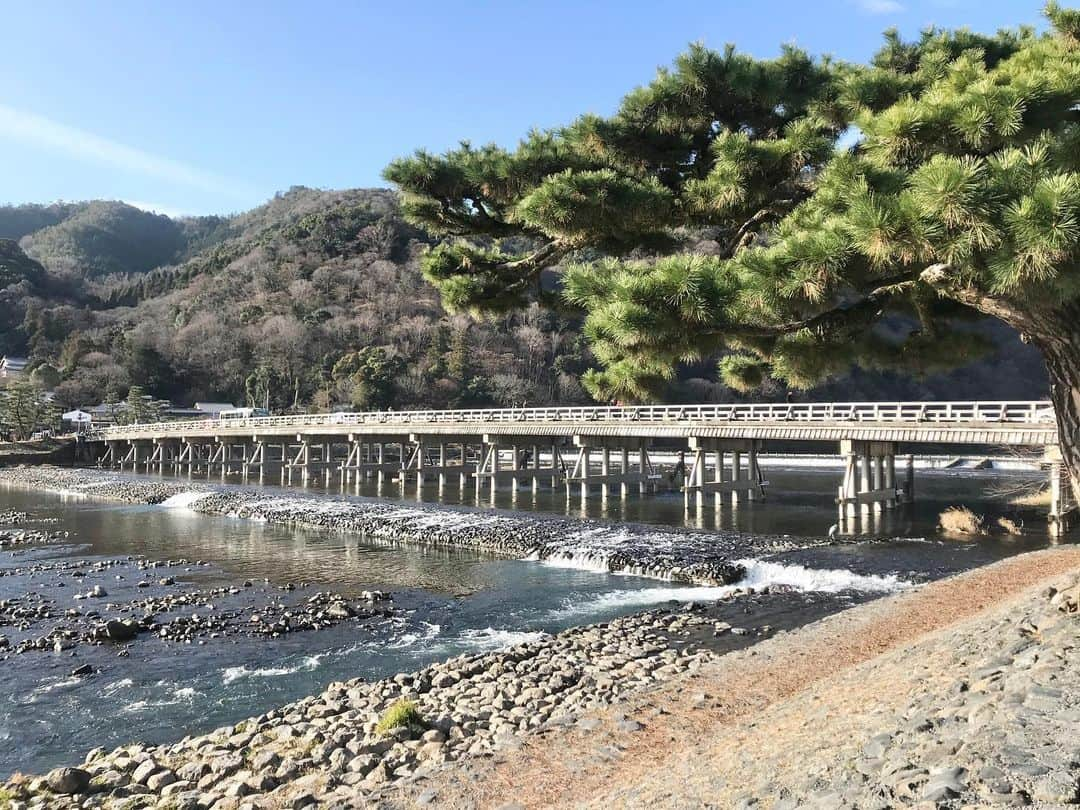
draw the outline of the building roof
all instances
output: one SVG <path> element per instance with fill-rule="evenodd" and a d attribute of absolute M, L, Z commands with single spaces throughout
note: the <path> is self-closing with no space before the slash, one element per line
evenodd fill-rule
<path fill-rule="evenodd" d="M 209 412 L 198 408 L 185 408 L 171 407 L 164 410 L 166 416 L 180 416 L 203 417 L 207 416 Z"/>

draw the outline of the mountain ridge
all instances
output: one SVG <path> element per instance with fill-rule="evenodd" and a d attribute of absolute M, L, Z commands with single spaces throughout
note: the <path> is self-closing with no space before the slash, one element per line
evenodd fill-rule
<path fill-rule="evenodd" d="M 479 322 L 444 309 L 434 288 L 423 279 L 417 259 L 424 249 L 438 241 L 402 220 L 395 191 L 387 189 L 319 190 L 296 185 L 252 210 L 228 216 L 170 218 L 113 201 L 0 207 L 0 239 L 18 237 L 19 258 L 8 259 L 24 273 L 0 287 L 12 313 L 0 322 L 0 353 L 28 353 L 33 363 L 50 362 L 62 372 L 58 394 L 65 405 L 89 404 L 139 385 L 180 402 L 203 398 L 266 402 L 276 409 L 363 406 L 382 401 L 395 407 L 509 405 L 588 401 L 576 378 L 591 364 L 576 316 L 536 308 Z M 997 348 L 992 355 L 947 374 L 931 374 L 918 381 L 891 372 L 856 370 L 799 397 L 849 399 L 1028 397 L 1046 392 L 1041 361 L 1008 330 L 984 322 L 976 325 Z M 687 365 L 666 398 L 676 401 L 725 401 L 745 399 L 717 383 L 712 363 Z M 778 398 L 786 393 L 772 383 L 759 396 Z"/>

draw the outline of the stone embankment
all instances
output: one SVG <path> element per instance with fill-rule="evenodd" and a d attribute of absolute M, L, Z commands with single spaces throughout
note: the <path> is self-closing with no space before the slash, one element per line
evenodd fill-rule
<path fill-rule="evenodd" d="M 1080 805 L 1080 764 L 1077 747 L 1080 727 L 1080 577 L 1075 576 L 1045 589 L 1018 612 L 951 635 L 946 641 L 952 661 L 947 680 L 936 688 L 916 690 L 902 709 L 878 719 L 876 733 L 863 738 L 861 746 L 843 761 L 822 757 L 798 779 L 786 783 L 775 809 L 790 810 L 805 806 L 880 810 L 918 804 L 939 808 L 1035 806 L 1056 807 Z M 759 791 L 772 781 L 757 773 Z"/>
<path fill-rule="evenodd" d="M 83 494 L 134 503 L 159 504 L 182 495 L 188 508 L 200 512 L 360 533 L 367 541 L 424 545 L 466 549 L 512 557 L 552 561 L 697 584 L 733 584 L 746 575 L 740 559 L 828 542 L 826 538 L 813 539 L 773 536 L 667 530 L 594 521 L 422 505 L 408 505 L 369 500 L 297 495 L 270 495 L 257 490 L 148 479 L 100 471 L 39 467 L 0 471 L 0 482 Z"/>

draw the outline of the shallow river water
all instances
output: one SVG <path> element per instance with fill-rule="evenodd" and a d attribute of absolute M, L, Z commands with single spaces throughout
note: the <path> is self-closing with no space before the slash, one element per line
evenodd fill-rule
<path fill-rule="evenodd" d="M 73 580 L 56 571 L 28 572 L 34 562 L 68 561 L 82 566 L 106 558 L 188 559 L 210 563 L 169 568 L 179 588 L 206 588 L 216 584 L 255 583 L 239 597 L 299 600 L 320 589 L 353 595 L 372 587 L 393 592 L 396 617 L 369 631 L 351 623 L 275 638 L 226 638 L 188 645 L 141 637 L 122 658 L 113 645 L 11 655 L 0 664 L 0 778 L 16 770 L 35 772 L 80 758 L 88 749 L 136 740 L 159 743 L 233 722 L 323 689 L 331 681 L 357 677 L 376 679 L 467 651 L 495 649 L 533 636 L 677 601 L 714 601 L 725 589 L 677 585 L 656 580 L 460 552 L 366 544 L 362 536 L 196 514 L 180 507 L 133 506 L 0 486 L 0 513 L 10 508 L 57 520 L 42 528 L 71 531 L 70 544 L 0 552 L 0 601 L 36 592 L 63 606 L 80 606 L 73 596 L 99 583 L 117 603 L 161 591 L 135 587 L 141 574 L 128 563 Z M 1014 486 L 1023 476 L 924 473 L 919 476 L 919 504 L 869 529 L 889 540 L 850 538 L 833 545 L 787 551 L 756 563 L 755 584 L 786 584 L 797 591 L 748 604 L 730 603 L 731 624 L 792 627 L 861 600 L 1047 544 L 1043 529 L 1033 529 L 1022 538 L 989 538 L 972 543 L 942 542 L 933 535 L 934 518 L 943 506 L 961 502 L 998 514 L 1008 510 L 991 506 L 986 492 Z M 812 536 L 822 536 L 836 519 L 829 498 L 837 483 L 837 470 L 769 470 L 773 486 L 769 501 L 720 510 L 688 508 L 680 495 L 621 501 L 566 499 L 564 492 L 498 492 L 495 505 L 656 525 Z M 97 671 L 90 677 L 72 677 L 73 669 L 89 662 Z M 442 492 L 442 502 L 471 501 L 453 489 Z M 416 500 L 417 493 L 386 490 L 381 495 Z M 438 488 L 427 487 L 420 498 L 439 501 Z M 0 627 L 13 642 L 20 638 L 18 628 Z M 327 488 L 341 498 L 340 485 Z"/>

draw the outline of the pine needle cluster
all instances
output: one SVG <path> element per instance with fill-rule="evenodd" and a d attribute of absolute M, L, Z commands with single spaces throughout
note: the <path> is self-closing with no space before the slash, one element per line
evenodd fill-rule
<path fill-rule="evenodd" d="M 964 360 L 979 349 L 978 340 L 953 325 L 959 307 L 1007 320 L 1046 349 L 1072 320 L 1080 292 L 1080 13 L 1050 2 L 1044 34 L 1027 27 L 986 36 L 964 30 L 929 29 L 910 43 L 891 30 L 878 54 L 864 66 L 811 56 L 790 46 L 770 61 L 694 45 L 650 83 L 629 93 L 613 117 L 585 116 L 558 130 L 531 133 L 513 150 L 465 145 L 441 155 L 420 152 L 389 165 L 385 176 L 402 190 L 407 218 L 448 240 L 425 256 L 425 271 L 450 307 L 479 313 L 504 311 L 543 298 L 542 271 L 559 269 L 563 302 L 585 313 L 585 331 L 599 365 L 584 380 L 596 397 L 639 401 L 655 395 L 683 363 L 716 357 L 724 382 L 747 391 L 771 376 L 795 387 L 811 386 L 856 364 L 926 371 Z M 900 313 L 919 325 L 900 336 L 883 334 L 881 323 Z M 689 251 L 690 237 L 704 235 L 719 247 L 708 256 Z"/>

